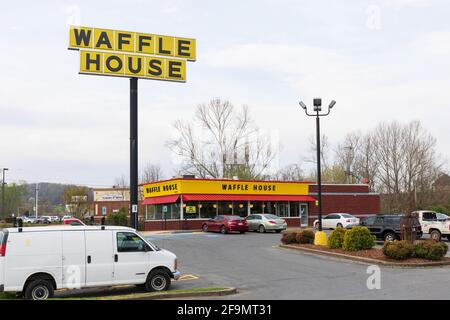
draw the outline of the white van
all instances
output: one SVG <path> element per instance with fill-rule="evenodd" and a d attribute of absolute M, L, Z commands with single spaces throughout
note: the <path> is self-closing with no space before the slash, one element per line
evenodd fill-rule
<path fill-rule="evenodd" d="M 142 285 L 147 291 L 159 291 L 168 289 L 172 279 L 178 280 L 180 274 L 177 268 L 177 259 L 175 254 L 160 248 L 144 239 L 132 228 L 111 226 L 57 226 L 53 227 L 37 227 L 7 228 L 0 231 L 0 292 L 20 292 L 26 299 L 41 300 L 52 298 L 55 289 L 76 289 L 88 287 L 107 286 L 129 284 Z"/>

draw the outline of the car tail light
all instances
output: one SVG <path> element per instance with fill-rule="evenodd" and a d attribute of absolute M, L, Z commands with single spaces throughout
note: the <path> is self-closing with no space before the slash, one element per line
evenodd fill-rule
<path fill-rule="evenodd" d="M 276 222 L 272 220 L 269 220 L 268 223 L 272 224 L 276 224 Z"/>
<path fill-rule="evenodd" d="M 0 256 L 3 257 L 5 256 L 6 252 L 6 244 L 0 244 Z"/>

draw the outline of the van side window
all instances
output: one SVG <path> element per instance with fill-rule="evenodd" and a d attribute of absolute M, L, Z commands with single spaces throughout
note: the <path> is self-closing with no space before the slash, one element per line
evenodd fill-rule
<path fill-rule="evenodd" d="M 145 249 L 147 245 L 146 244 L 140 237 L 133 233 L 129 232 L 118 232 L 117 235 L 117 248 L 118 252 L 138 252 L 145 251 Z"/>

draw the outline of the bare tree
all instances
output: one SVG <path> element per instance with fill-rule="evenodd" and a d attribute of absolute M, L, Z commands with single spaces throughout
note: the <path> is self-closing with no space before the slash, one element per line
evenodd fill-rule
<path fill-rule="evenodd" d="M 141 183 L 145 183 L 158 181 L 162 179 L 163 177 L 163 172 L 160 165 L 158 164 L 147 163 L 147 164 L 142 171 L 141 178 Z"/>
<path fill-rule="evenodd" d="M 118 191 L 121 195 L 123 200 L 125 200 L 130 191 L 130 185 L 125 175 L 121 175 L 123 176 L 117 177 L 115 178 L 113 188 L 117 189 Z"/>
<path fill-rule="evenodd" d="M 237 111 L 229 101 L 223 101 L 217 98 L 212 100 L 208 103 L 198 106 L 194 120 L 189 122 L 179 120 L 174 123 L 174 127 L 178 133 L 178 137 L 167 142 L 168 147 L 183 161 L 181 171 L 187 174 L 193 174 L 199 177 L 208 177 L 212 178 L 229 177 L 237 175 L 241 178 L 262 178 L 276 155 L 268 137 L 260 132 L 250 119 L 248 108 L 244 106 Z"/>
<path fill-rule="evenodd" d="M 300 165 L 296 164 L 291 164 L 279 170 L 273 177 L 273 179 L 283 181 L 302 181 L 306 178 L 304 178 L 304 173 Z"/>

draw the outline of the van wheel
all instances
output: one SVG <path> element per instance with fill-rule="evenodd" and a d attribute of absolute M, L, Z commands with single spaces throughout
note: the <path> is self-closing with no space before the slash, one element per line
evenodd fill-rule
<path fill-rule="evenodd" d="M 430 234 L 431 239 L 438 241 L 442 240 L 441 239 L 441 235 L 440 231 L 436 230 L 433 230 Z"/>
<path fill-rule="evenodd" d="M 161 291 L 168 290 L 171 284 L 171 281 L 169 276 L 166 271 L 160 270 L 153 270 L 149 275 L 145 284 L 145 287 L 146 291 Z"/>
<path fill-rule="evenodd" d="M 37 279 L 35 280 L 34 280 L 28 284 L 25 290 L 25 299 L 30 300 L 45 300 L 49 298 L 53 298 L 54 292 L 52 285 L 49 281 L 42 279 Z"/>

